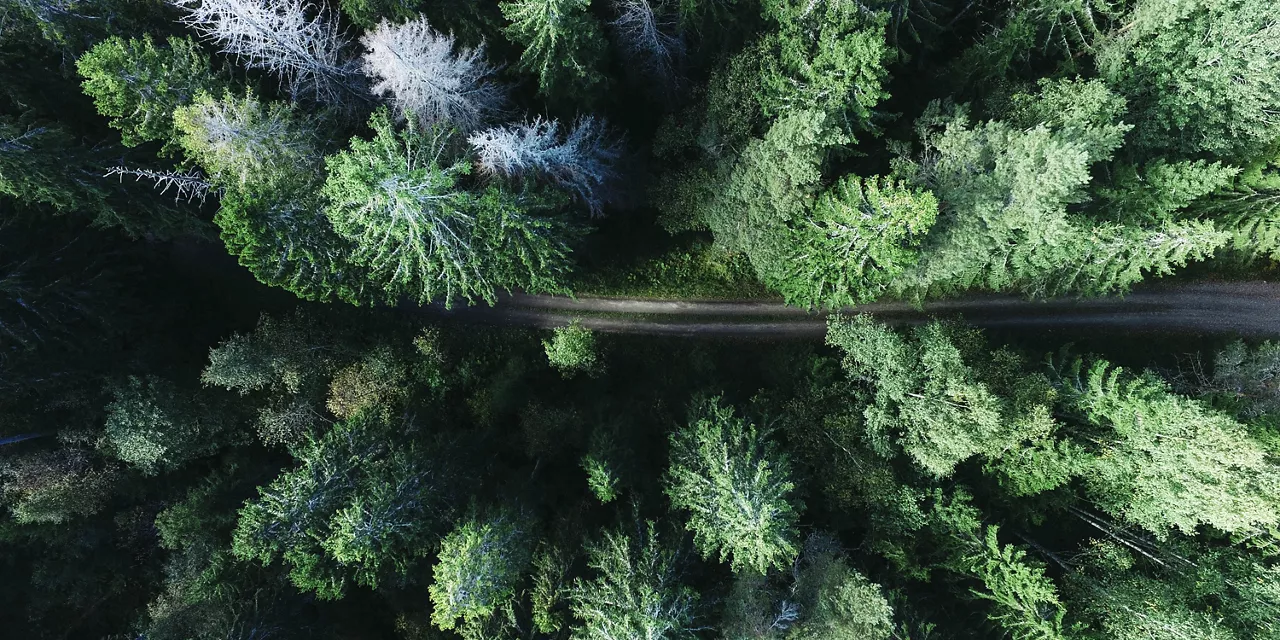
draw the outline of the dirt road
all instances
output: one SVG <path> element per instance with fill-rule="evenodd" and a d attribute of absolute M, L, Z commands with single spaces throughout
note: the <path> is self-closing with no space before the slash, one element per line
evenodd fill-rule
<path fill-rule="evenodd" d="M 933 317 L 960 317 L 979 327 L 1088 329 L 1209 334 L 1236 334 L 1253 337 L 1280 336 L 1280 283 L 1256 282 L 1231 283 L 1215 282 L 1147 287 L 1122 297 L 1036 301 L 1004 296 L 985 296 L 929 302 L 921 310 L 904 303 L 876 303 L 845 309 L 849 313 L 870 313 L 892 324 L 915 324 Z M 810 312 L 770 301 L 672 300 L 516 295 L 501 297 L 495 306 L 456 307 L 447 311 L 440 304 L 424 308 L 427 313 L 467 322 L 545 328 L 561 326 L 579 318 L 586 327 L 605 332 L 663 335 L 777 338 L 818 338 L 825 334 L 826 313 Z"/>

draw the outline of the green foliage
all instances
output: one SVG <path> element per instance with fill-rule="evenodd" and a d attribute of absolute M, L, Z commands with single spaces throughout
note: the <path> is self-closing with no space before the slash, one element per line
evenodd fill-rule
<path fill-rule="evenodd" d="M 1280 136 L 1280 121 L 1274 114 L 1280 103 L 1280 82 L 1275 81 L 1280 62 L 1273 53 L 1280 45 L 1280 7 L 1267 0 L 1193 0 L 1172 3 L 1165 0 L 1138 0 L 1099 49 L 1098 66 L 1102 76 L 1129 100 L 1135 126 L 1133 143 L 1137 149 L 1150 154 L 1174 153 L 1183 154 L 1211 153 L 1220 157 L 1252 157 Z"/>
<path fill-rule="evenodd" d="M 598 22 L 588 11 L 590 0 L 517 0 L 498 4 L 503 15 L 510 23 L 503 32 L 509 40 L 524 47 L 520 60 L 520 69 L 539 75 L 539 94 L 548 97 L 566 96 L 589 97 L 606 81 L 600 70 L 603 65 L 607 45 Z"/>
<path fill-rule="evenodd" d="M 208 93 L 198 94 L 190 105 L 178 107 L 173 113 L 173 123 L 178 133 L 178 141 L 184 152 L 204 169 L 213 182 L 247 196 L 270 196 L 302 185 L 313 186 L 315 179 L 313 174 L 319 170 L 320 154 L 315 129 L 317 122 L 299 113 L 289 103 L 277 102 L 263 103 L 250 92 L 240 97 L 227 90 L 219 99 Z"/>
<path fill-rule="evenodd" d="M 432 622 L 443 630 L 460 628 L 464 638 L 477 635 L 468 631 L 482 625 L 500 611 L 509 609 L 516 595 L 516 585 L 531 560 L 531 547 L 524 525 L 516 515 L 500 511 L 496 516 L 482 519 L 472 516 L 458 523 L 442 542 L 438 562 L 433 569 L 434 581 L 429 589 L 433 609 Z"/>
<path fill-rule="evenodd" d="M 1242 341 L 1236 340 L 1217 352 L 1214 359 L 1211 378 L 1205 382 L 1199 392 L 1217 394 L 1236 416 L 1246 419 L 1267 415 L 1280 414 L 1280 343 L 1273 341 L 1265 341 L 1251 348 Z"/>
<path fill-rule="evenodd" d="M 144 35 L 143 39 L 113 37 L 97 44 L 76 61 L 77 70 L 83 78 L 84 92 L 94 99 L 99 113 L 111 119 L 110 124 L 121 131 L 121 141 L 129 147 L 152 141 L 164 141 L 168 148 L 177 136 L 173 123 L 173 112 L 179 107 L 189 104 L 201 93 L 212 94 L 221 93 L 224 84 L 213 72 L 208 58 L 190 38 L 168 37 L 167 47 L 157 47 L 150 35 Z"/>
<path fill-rule="evenodd" d="M 691 410 L 689 423 L 670 436 L 670 465 L 666 478 L 666 491 L 674 509 L 689 512 L 688 529 L 693 532 L 695 545 L 704 557 L 718 556 L 721 561 L 728 561 L 735 572 L 752 571 L 763 573 L 772 568 L 784 568 L 796 557 L 798 535 L 795 524 L 800 506 L 794 502 L 789 461 L 769 440 L 769 430 L 761 432 L 751 421 L 735 416 L 732 406 L 722 406 L 719 398 L 699 402 Z"/>
<path fill-rule="evenodd" d="M 1213 217 L 1213 223 L 1231 233 L 1231 247 L 1249 256 L 1264 256 L 1273 260 L 1280 259 L 1280 189 L 1256 188 L 1242 183 L 1229 189 L 1225 189 L 1198 203 L 1198 212 Z"/>
<path fill-rule="evenodd" d="M 786 637 L 790 640 L 838 640 L 846 638 L 863 638 L 869 640 L 887 640 L 894 635 L 893 611 L 880 586 L 871 582 L 859 572 L 849 567 L 845 559 L 832 548 L 834 542 L 815 535 L 808 541 L 798 570 L 795 591 L 801 606 L 801 620 Z"/>
<path fill-rule="evenodd" d="M 533 626 L 541 633 L 550 635 L 559 632 L 566 624 L 566 614 L 563 610 L 570 593 L 569 575 L 572 558 L 566 556 L 559 547 L 543 544 L 534 555 L 532 562 L 532 583 L 530 591 L 530 604 Z"/>
<path fill-rule="evenodd" d="M 1170 162 L 1160 158 L 1146 164 L 1141 170 L 1131 165 L 1120 165 L 1110 187 L 1098 189 L 1098 194 L 1107 201 L 1106 205 L 1112 219 L 1147 223 L 1168 221 L 1178 212 L 1202 197 L 1228 185 L 1239 172 L 1237 168 L 1223 165 L 1219 162 L 1209 163 L 1203 160 Z"/>
<path fill-rule="evenodd" d="M 992 608 L 987 616 L 1016 640 L 1062 640 L 1068 637 L 1064 629 L 1063 620 L 1066 610 L 1060 601 L 1055 584 L 1048 578 L 1042 565 L 1026 559 L 1026 552 L 1009 545 L 1001 545 L 997 539 L 998 527 L 992 524 L 984 528 L 984 534 L 974 531 L 958 533 L 965 550 L 952 567 L 960 573 L 974 577 L 981 582 L 982 588 L 970 591 L 976 598 L 989 601 Z"/>
<path fill-rule="evenodd" d="M 966 108 L 933 103 L 916 124 L 926 151 L 917 160 L 899 159 L 896 171 L 933 190 L 942 204 L 942 215 L 931 233 L 920 266 L 904 277 L 899 287 L 917 296 L 945 293 L 978 286 L 995 290 L 1020 289 L 1035 293 L 1063 269 L 1060 263 L 1080 236 L 1088 237 L 1087 224 L 1071 221 L 1067 206 L 1083 200 L 1092 164 L 1109 158 L 1121 142 L 1128 125 L 1116 123 L 1124 102 L 1096 81 L 1075 80 L 1044 83 L 1038 96 L 1015 96 L 1011 121 L 991 121 L 971 126 Z M 1093 289 L 1110 290 L 1118 285 L 1110 281 Z M 1053 293 L 1070 293 L 1069 287 L 1061 287 Z"/>
<path fill-rule="evenodd" d="M 115 390 L 115 400 L 106 408 L 107 418 L 100 447 L 111 455 L 148 475 L 175 469 L 193 459 L 212 452 L 220 445 L 218 437 L 224 429 L 219 413 L 199 400 L 179 391 L 170 381 L 148 375 L 145 379 L 132 378 Z"/>
<path fill-rule="evenodd" d="M 791 272 L 776 285 L 788 303 L 809 307 L 837 308 L 874 300 L 886 291 L 892 281 L 918 260 L 917 248 L 936 218 L 938 203 L 931 193 L 880 177 L 861 179 L 856 176 L 848 176 L 818 197 L 810 216 L 792 228 L 789 244 Z"/>
<path fill-rule="evenodd" d="M 404 576 L 425 548 L 432 532 L 446 516 L 450 499 L 449 470 L 440 464 L 431 465 L 433 451 L 393 438 L 398 428 L 374 414 L 363 413 L 334 425 L 325 435 L 310 436 L 292 452 L 299 463 L 259 489 L 259 496 L 241 508 L 232 548 L 237 557 L 267 563 L 282 559 L 289 567 L 291 581 L 299 588 L 329 600 L 341 597 L 350 579 L 372 588 L 397 575 Z"/>
<path fill-rule="evenodd" d="M 618 479 L 607 463 L 594 455 L 588 454 L 582 458 L 582 466 L 587 475 L 587 484 L 593 495 L 603 504 L 608 504 L 618 497 Z"/>
<path fill-rule="evenodd" d="M 595 333 L 582 325 L 580 321 L 576 320 L 570 324 L 554 329 L 551 339 L 542 342 L 549 364 L 567 378 L 582 373 L 593 375 L 600 373 L 602 365 L 599 354 Z"/>
<path fill-rule="evenodd" d="M 1104 511 L 1164 538 L 1172 528 L 1191 536 L 1200 524 L 1208 524 L 1228 533 L 1278 523 L 1280 515 L 1275 497 L 1280 484 L 1280 470 L 1268 458 L 1267 453 L 1242 425 L 1225 414 L 1170 391 L 1168 385 L 1150 373 L 1134 376 L 1102 359 L 1086 364 L 1078 359 L 1063 371 L 1063 388 L 1069 408 L 1078 413 L 1094 430 L 1090 438 L 1097 450 L 1084 478 L 1090 496 Z"/>
<path fill-rule="evenodd" d="M 326 406 L 332 414 L 342 419 L 351 418 L 364 411 L 380 411 L 388 413 L 407 396 L 408 367 L 397 359 L 390 349 L 383 347 L 369 352 L 358 362 L 338 372 L 330 383 Z"/>
<path fill-rule="evenodd" d="M 939 478 L 950 475 L 957 464 L 977 454 L 993 458 L 1027 438 L 1046 434 L 1054 428 L 1047 412 L 1013 406 L 983 383 L 964 359 L 976 356 L 971 350 L 961 350 L 973 338 L 937 321 L 912 330 L 910 341 L 864 315 L 851 317 L 833 316 L 829 322 L 827 343 L 844 351 L 843 365 L 850 379 L 868 382 L 875 396 L 864 412 L 866 437 L 872 449 L 888 458 L 898 446 L 924 471 Z"/>
<path fill-rule="evenodd" d="M 447 305 L 457 298 L 494 300 L 496 289 L 518 287 L 531 291 L 559 291 L 558 280 L 567 269 L 566 228 L 553 219 L 528 215 L 517 198 L 494 187 L 478 195 L 464 190 L 459 181 L 471 172 L 469 162 L 453 159 L 453 132 L 440 128 L 425 131 L 410 117 L 402 131 L 396 132 L 387 110 L 378 110 L 369 123 L 375 134 L 373 141 L 353 138 L 349 149 L 328 158 L 329 175 L 321 191 L 329 205 L 325 211 L 336 232 L 353 245 L 348 260 L 368 270 L 368 278 L 382 288 L 383 300 L 394 301 L 406 296 L 422 303 L 441 297 Z"/>
<path fill-rule="evenodd" d="M 59 525 L 97 513 L 104 508 L 111 495 L 116 478 L 111 470 L 95 469 L 86 452 L 79 449 L 65 448 L 37 452 L 0 459 L 0 479 L 3 479 L 2 495 L 11 502 L 11 510 L 14 520 L 23 524 L 50 524 Z"/>
<path fill-rule="evenodd" d="M 884 37 L 889 14 L 870 12 L 857 5 L 838 1 L 768 0 L 762 3 L 762 12 L 778 24 L 777 30 L 766 34 L 756 45 L 757 50 L 742 55 L 755 56 L 760 66 L 758 80 L 750 86 L 756 87 L 756 101 L 763 115 L 770 118 L 803 111 L 818 111 L 826 114 L 846 132 L 875 129 L 871 123 L 874 107 L 890 96 L 883 88 L 888 76 L 885 66 L 894 57 Z"/>
<path fill-rule="evenodd" d="M 419 0 L 339 0 L 339 5 L 343 13 L 350 17 L 353 22 L 364 29 L 373 29 L 380 21 L 384 19 L 397 23 L 416 18 L 423 2 Z"/>
<path fill-rule="evenodd" d="M 571 610 L 578 623 L 571 630 L 572 640 L 606 640 L 614 638 L 661 638 L 679 640 L 695 638 L 694 607 L 698 598 L 694 591 L 680 582 L 680 557 L 678 552 L 659 539 L 655 522 L 638 523 L 636 532 L 630 535 L 623 530 L 605 531 L 601 539 L 587 546 L 588 565 L 596 575 L 592 580 L 576 579 L 571 591 Z"/>

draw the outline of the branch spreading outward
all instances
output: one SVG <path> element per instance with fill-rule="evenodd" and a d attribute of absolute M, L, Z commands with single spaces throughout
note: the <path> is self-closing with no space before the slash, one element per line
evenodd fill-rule
<path fill-rule="evenodd" d="M 586 205 L 594 215 L 599 216 L 607 198 L 606 187 L 617 177 L 616 164 L 621 155 L 621 145 L 611 137 L 604 122 L 588 116 L 580 119 L 561 142 L 559 122 L 535 119 L 532 123 L 495 127 L 474 134 L 468 139 L 477 152 L 477 166 L 484 173 L 506 177 L 539 176 L 572 193 Z"/>
<path fill-rule="evenodd" d="M 202 205 L 211 191 L 218 195 L 219 190 L 215 189 L 205 176 L 198 171 L 187 173 L 180 173 L 169 171 L 158 171 L 146 169 L 132 169 L 121 165 L 108 170 L 104 177 L 118 177 L 122 180 L 125 175 L 135 177 L 135 182 L 145 179 L 153 181 L 155 188 L 159 189 L 162 195 L 168 193 L 171 189 L 175 191 L 175 201 L 182 200 L 189 202 L 198 199 Z"/>
<path fill-rule="evenodd" d="M 218 43 L 223 53 L 240 57 L 251 67 L 265 69 L 280 76 L 283 84 L 295 96 L 309 96 L 326 103 L 341 103 L 343 97 L 364 96 L 355 61 L 344 57 L 342 51 L 347 42 L 328 12 L 305 0 L 169 0 L 172 4 L 187 11 L 182 22 L 195 30 L 203 37 Z"/>
<path fill-rule="evenodd" d="M 465 131 L 478 127 L 490 116 L 500 111 L 505 101 L 505 88 L 492 80 L 495 70 L 484 59 L 484 46 L 455 49 L 455 38 L 432 29 L 425 19 L 420 18 L 401 25 L 395 25 L 385 20 L 360 40 L 367 50 L 363 60 L 365 73 L 379 81 L 370 89 L 374 94 L 389 95 L 401 114 L 415 113 L 424 125 L 447 123 Z"/>

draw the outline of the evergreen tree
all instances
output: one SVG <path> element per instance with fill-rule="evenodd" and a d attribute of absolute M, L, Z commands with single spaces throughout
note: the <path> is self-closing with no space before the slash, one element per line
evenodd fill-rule
<path fill-rule="evenodd" d="M 398 575 L 403 576 L 413 565 L 418 551 L 448 513 L 450 496 L 449 471 L 442 466 L 427 464 L 434 457 L 429 449 L 394 441 L 394 427 L 371 411 L 338 423 L 324 435 L 310 436 L 292 452 L 299 463 L 259 489 L 259 496 L 241 508 L 232 548 L 237 557 L 267 564 L 283 558 L 295 586 L 327 599 L 340 598 L 351 580 L 372 587 Z"/>
<path fill-rule="evenodd" d="M 578 622 L 570 631 L 572 640 L 605 640 L 613 638 L 659 638 L 678 640 L 694 637 L 694 609 L 698 594 L 680 582 L 680 554 L 659 539 L 655 522 L 637 523 L 637 531 L 630 535 L 624 531 L 605 531 L 601 539 L 587 547 L 588 563 L 595 576 L 592 580 L 576 579 L 572 587 L 571 609 Z"/>
<path fill-rule="evenodd" d="M 385 111 L 378 112 L 369 123 L 376 135 L 372 141 L 353 138 L 350 149 L 328 159 L 329 176 L 321 191 L 330 205 L 326 212 L 336 231 L 354 245 L 351 261 L 369 270 L 369 279 L 381 286 L 385 300 L 408 296 L 422 303 L 440 297 L 448 304 L 459 298 L 494 300 L 495 289 L 519 286 L 531 291 L 558 290 L 557 278 L 566 268 L 568 250 L 562 238 L 567 235 L 553 218 L 536 218 L 520 210 L 512 196 L 493 188 L 479 195 L 464 190 L 458 182 L 471 171 L 468 162 L 451 158 L 452 133 L 444 129 L 421 130 L 412 118 L 404 130 L 397 133 Z"/>
<path fill-rule="evenodd" d="M 599 23 L 588 11 L 590 0 L 517 0 L 499 3 L 502 13 L 510 23 L 504 32 L 508 39 L 524 47 L 519 66 L 526 71 L 539 75 L 539 94 L 549 98 L 567 95 L 590 98 L 605 80 L 601 73 L 606 45 Z"/>
<path fill-rule="evenodd" d="M 492 517 L 481 519 L 473 516 L 459 522 L 442 542 L 438 562 L 434 568 L 434 581 L 429 590 L 433 607 L 432 619 L 435 625 L 444 630 L 458 629 L 464 637 L 483 637 L 482 626 L 496 615 L 504 611 L 509 618 L 512 614 L 510 608 L 517 594 L 515 586 L 530 563 L 531 551 L 525 525 L 516 514 L 501 512 Z"/>
<path fill-rule="evenodd" d="M 810 216 L 795 225 L 788 243 L 790 254 L 785 261 L 792 270 L 775 285 L 789 303 L 802 306 L 836 308 L 874 300 L 888 289 L 889 283 L 918 260 L 917 248 L 937 216 L 937 202 L 931 193 L 878 177 L 863 180 L 855 176 L 847 176 L 817 199 Z"/>
<path fill-rule="evenodd" d="M 754 571 L 760 573 L 787 566 L 798 554 L 795 522 L 799 509 L 791 494 L 795 488 L 790 479 L 789 462 L 754 424 L 735 415 L 732 407 L 722 406 L 717 398 L 701 402 L 691 410 L 690 422 L 670 437 L 671 461 L 666 478 L 666 491 L 674 509 L 689 512 L 688 529 L 693 532 L 695 545 L 705 558 L 716 554 L 721 561 L 728 561 L 734 571 Z"/>
<path fill-rule="evenodd" d="M 1280 120 L 1274 115 L 1280 104 L 1280 83 L 1274 81 L 1280 62 L 1273 53 L 1280 44 L 1280 8 L 1266 0 L 1202 0 L 1172 3 L 1162 0 L 1143 0 L 1132 3 L 1129 13 L 1118 21 L 1121 26 L 1109 33 L 1098 54 L 1098 67 L 1104 79 L 1129 99 L 1136 126 L 1133 143 L 1145 153 L 1195 154 L 1204 152 L 1223 157 L 1249 157 L 1263 150 L 1280 136 Z"/>
<path fill-rule="evenodd" d="M 1172 528 L 1192 536 L 1200 524 L 1209 524 L 1227 533 L 1276 524 L 1280 517 L 1275 497 L 1280 471 L 1268 458 L 1266 450 L 1250 437 L 1244 426 L 1222 413 L 1171 392 L 1168 385 L 1151 374 L 1133 376 L 1101 359 L 1087 365 L 1078 358 L 1062 371 L 1062 387 L 1068 408 L 1082 416 L 1095 447 L 1094 459 L 1084 477 L 1091 499 L 1110 514 L 1165 538 Z"/>
<path fill-rule="evenodd" d="M 192 103 L 197 95 L 222 93 L 224 83 L 214 74 L 209 59 L 190 38 L 169 37 L 166 47 L 158 46 L 148 34 L 141 39 L 114 37 L 99 43 L 76 61 L 77 70 L 83 78 L 84 92 L 95 100 L 99 113 L 110 118 L 111 125 L 120 130 L 122 144 L 133 146 L 152 141 L 162 141 L 169 147 L 177 137 L 172 118 L 176 108 Z"/>

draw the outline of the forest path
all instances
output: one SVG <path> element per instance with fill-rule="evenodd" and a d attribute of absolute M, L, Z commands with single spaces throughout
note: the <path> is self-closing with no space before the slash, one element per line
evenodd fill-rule
<path fill-rule="evenodd" d="M 890 324 L 918 324 L 932 317 L 962 316 L 968 323 L 981 327 L 1089 330 L 1095 328 L 1135 332 L 1222 333 L 1258 337 L 1280 336 L 1280 283 L 1258 282 L 1206 282 L 1174 285 L 1149 286 L 1120 297 L 1079 299 L 1033 300 L 1007 296 L 978 296 L 928 302 L 920 309 L 901 302 L 872 303 L 844 309 L 845 313 L 870 313 Z M 554 296 L 515 294 L 500 297 L 495 306 L 480 305 L 446 310 L 439 304 L 422 308 L 429 314 L 474 323 L 543 328 L 563 326 L 578 318 L 587 328 L 604 332 L 658 335 L 762 338 L 820 338 L 825 334 L 827 313 L 805 311 L 776 301 L 676 300 Z"/>

